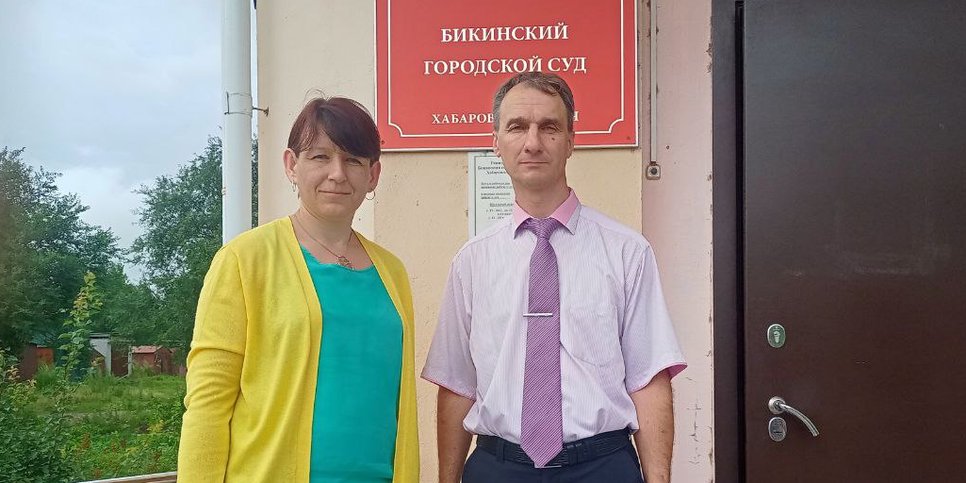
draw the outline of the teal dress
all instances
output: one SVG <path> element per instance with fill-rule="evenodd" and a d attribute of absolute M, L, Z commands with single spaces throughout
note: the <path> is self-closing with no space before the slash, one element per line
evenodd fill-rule
<path fill-rule="evenodd" d="M 323 326 L 312 431 L 310 483 L 388 483 L 392 481 L 397 425 L 397 413 L 402 355 L 402 322 L 374 266 L 359 271 L 332 264 L 321 264 L 303 247 L 303 254 L 322 307 Z"/>

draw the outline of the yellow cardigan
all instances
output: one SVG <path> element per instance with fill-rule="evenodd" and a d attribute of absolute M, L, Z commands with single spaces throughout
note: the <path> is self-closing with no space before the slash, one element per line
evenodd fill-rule
<path fill-rule="evenodd" d="M 191 347 L 188 357 L 187 390 L 178 464 L 178 482 L 309 482 L 312 422 L 322 328 L 321 306 L 289 218 L 285 217 L 239 235 L 217 253 L 206 276 L 199 302 Z M 419 470 L 416 411 L 414 352 L 414 323 L 410 284 L 402 263 L 390 252 L 357 234 L 386 288 L 403 322 L 402 370 L 398 406 L 398 422 L 394 461 L 394 483 L 417 483 Z"/>

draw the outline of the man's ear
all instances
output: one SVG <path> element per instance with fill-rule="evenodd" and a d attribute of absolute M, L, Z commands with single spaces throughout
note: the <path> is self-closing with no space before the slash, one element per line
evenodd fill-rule
<path fill-rule="evenodd" d="M 493 130 L 493 152 L 498 156 L 500 156 L 500 152 L 499 148 L 497 135 L 497 131 Z"/>

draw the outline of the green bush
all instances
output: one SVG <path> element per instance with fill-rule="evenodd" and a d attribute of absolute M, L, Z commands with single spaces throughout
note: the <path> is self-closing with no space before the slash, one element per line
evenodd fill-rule
<path fill-rule="evenodd" d="M 67 443 L 67 434 L 64 430 L 68 419 L 64 404 L 67 394 L 62 392 L 49 397 L 46 412 L 37 410 L 40 393 L 32 382 L 18 383 L 10 376 L 16 374 L 8 367 L 3 367 L 0 383 L 0 465 L 0 482 L 55 482 L 68 481 L 72 475 L 72 466 L 64 453 Z"/>
<path fill-rule="evenodd" d="M 64 372 L 50 364 L 40 364 L 38 367 L 33 379 L 38 390 L 45 391 L 56 391 L 64 387 L 65 383 L 64 378 Z"/>
<path fill-rule="evenodd" d="M 170 471 L 175 470 L 183 409 L 184 379 L 179 377 L 145 375 L 123 378 L 91 374 L 78 383 L 66 381 L 62 369 L 42 369 L 39 381 L 16 382 L 15 361 L 0 350 L 0 483 L 49 483 L 107 478 Z"/>

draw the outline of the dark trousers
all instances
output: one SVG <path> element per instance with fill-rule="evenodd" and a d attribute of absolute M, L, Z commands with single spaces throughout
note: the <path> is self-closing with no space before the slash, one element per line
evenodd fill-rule
<path fill-rule="evenodd" d="M 471 454 L 464 467 L 462 483 L 643 483 L 639 461 L 633 446 L 628 444 L 627 447 L 610 454 L 588 461 L 573 465 L 553 468 L 536 468 L 532 466 L 506 460 L 478 448 Z"/>

